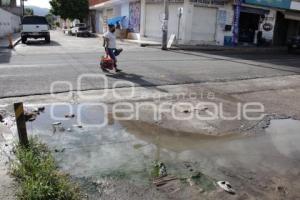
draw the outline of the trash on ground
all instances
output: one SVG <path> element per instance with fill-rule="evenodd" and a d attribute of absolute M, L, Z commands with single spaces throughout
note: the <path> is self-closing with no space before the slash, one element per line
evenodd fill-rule
<path fill-rule="evenodd" d="M 231 194 L 235 194 L 235 192 L 232 187 L 230 183 L 226 181 L 218 181 L 217 183 L 219 186 L 220 187 L 225 191 Z"/>

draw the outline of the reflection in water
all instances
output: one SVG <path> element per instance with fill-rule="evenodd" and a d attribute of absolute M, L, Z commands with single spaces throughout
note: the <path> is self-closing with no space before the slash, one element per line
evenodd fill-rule
<path fill-rule="evenodd" d="M 57 121 L 51 117 L 48 106 L 46 112 L 40 116 L 32 125 L 31 132 L 37 135 L 53 149 L 62 148 L 66 149 L 64 152 L 55 154 L 61 168 L 72 175 L 81 176 L 99 176 L 113 172 L 119 171 L 130 174 L 131 178 L 145 177 L 149 171 L 149 167 L 153 161 L 163 161 L 167 166 L 168 170 L 177 174 L 184 173 L 180 167 L 183 162 L 191 162 L 195 163 L 195 167 L 200 169 L 209 175 L 217 175 L 219 173 L 219 168 L 230 168 L 231 170 L 250 169 L 254 172 L 287 173 L 293 170 L 299 173 L 300 150 L 299 146 L 300 138 L 300 125 L 299 121 L 289 120 L 275 120 L 271 122 L 270 128 L 266 130 L 266 134 L 262 134 L 255 136 L 246 136 L 232 135 L 220 137 L 202 135 L 198 133 L 192 134 L 172 131 L 158 126 L 138 121 L 115 121 L 110 114 L 104 114 L 102 109 L 95 106 L 84 109 L 80 116 L 76 115 L 75 119 L 69 119 L 61 120 L 62 124 L 66 129 L 72 126 L 72 132 L 61 132 L 53 134 L 51 124 Z M 89 127 L 85 125 L 81 128 L 76 127 L 78 116 L 86 123 L 95 124 L 104 121 L 107 116 L 109 124 L 102 128 L 93 127 Z M 56 117 L 64 117 L 66 110 L 65 108 L 60 108 L 54 111 Z"/>

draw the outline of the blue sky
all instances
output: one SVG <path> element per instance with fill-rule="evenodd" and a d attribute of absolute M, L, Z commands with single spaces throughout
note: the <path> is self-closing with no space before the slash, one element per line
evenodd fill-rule
<path fill-rule="evenodd" d="M 50 8 L 50 6 L 49 1 L 51 0 L 27 0 L 26 2 L 25 0 L 25 5 L 31 5 L 40 7 L 45 8 Z"/>

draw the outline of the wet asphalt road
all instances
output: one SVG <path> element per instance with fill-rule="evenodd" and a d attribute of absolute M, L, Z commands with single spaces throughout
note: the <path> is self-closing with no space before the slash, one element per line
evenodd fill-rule
<path fill-rule="evenodd" d="M 39 41 L 31 41 L 28 45 L 20 44 L 12 51 L 0 49 L 0 98 L 13 97 L 38 94 L 49 94 L 51 91 L 51 85 L 58 81 L 64 81 L 69 83 L 59 83 L 54 86 L 53 92 L 59 92 L 71 90 L 83 90 L 102 89 L 107 87 L 111 88 L 116 81 L 129 81 L 139 86 L 147 86 L 168 85 L 188 83 L 214 82 L 260 78 L 293 75 L 300 73 L 300 55 L 289 55 L 284 52 L 280 54 L 224 54 L 211 51 L 203 52 L 162 51 L 157 47 L 149 47 L 145 48 L 132 44 L 121 42 L 119 47 L 124 48 L 124 52 L 119 58 L 119 67 L 125 71 L 121 74 L 111 74 L 106 76 L 108 80 L 107 86 L 101 77 L 95 78 L 96 77 L 83 78 L 81 84 L 78 84 L 78 77 L 85 74 L 94 75 L 104 75 L 99 69 L 99 58 L 103 53 L 102 44 L 100 38 L 78 38 L 64 35 L 60 32 L 56 31 L 51 33 L 52 37 L 52 41 L 49 45 Z M 121 87 L 128 86 L 128 84 L 121 83 L 115 87 Z"/>

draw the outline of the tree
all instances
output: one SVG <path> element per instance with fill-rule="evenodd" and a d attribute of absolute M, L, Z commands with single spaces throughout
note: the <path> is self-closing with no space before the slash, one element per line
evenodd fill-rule
<path fill-rule="evenodd" d="M 23 14 L 30 16 L 34 15 L 34 12 L 32 8 L 25 8 L 25 12 L 24 10 L 25 13 Z"/>
<path fill-rule="evenodd" d="M 50 14 L 45 15 L 47 21 L 50 26 L 51 24 L 52 28 L 54 26 L 55 16 L 53 14 L 49 13 Z"/>
<path fill-rule="evenodd" d="M 68 19 L 72 20 L 77 19 L 82 20 L 87 17 L 89 10 L 89 5 L 88 0 L 51 0 L 50 3 L 51 7 L 52 7 L 50 11 L 53 14 L 57 16 L 59 16 L 63 19 Z"/>

